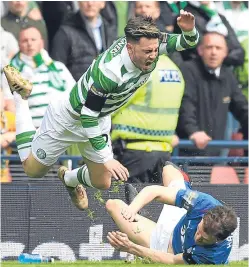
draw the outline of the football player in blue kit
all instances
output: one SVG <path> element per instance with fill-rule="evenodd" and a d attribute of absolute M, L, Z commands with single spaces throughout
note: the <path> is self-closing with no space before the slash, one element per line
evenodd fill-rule
<path fill-rule="evenodd" d="M 171 162 L 166 162 L 163 171 L 163 182 L 164 186 L 154 185 L 143 188 L 129 205 L 118 199 L 109 199 L 106 203 L 107 210 L 117 225 L 120 231 L 109 232 L 107 237 L 111 245 L 116 249 L 149 259 L 154 262 L 170 264 L 226 264 L 232 247 L 232 234 L 237 226 L 237 217 L 233 209 L 224 205 L 212 196 L 201 192 L 192 190 L 188 175 L 182 171 Z M 139 210 L 154 199 L 164 204 L 162 211 L 156 223 L 138 214 Z"/>

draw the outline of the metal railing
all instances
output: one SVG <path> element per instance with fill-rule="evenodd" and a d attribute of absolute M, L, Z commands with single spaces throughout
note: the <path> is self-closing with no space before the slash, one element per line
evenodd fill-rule
<path fill-rule="evenodd" d="M 247 149 L 248 147 L 248 140 L 243 141 L 227 140 L 213 140 L 208 143 L 208 147 L 223 148 L 242 148 Z M 194 142 L 190 140 L 180 140 L 179 145 L 176 147 L 181 148 L 194 148 L 195 146 Z"/>
<path fill-rule="evenodd" d="M 185 170 L 190 163 L 201 163 L 205 164 L 210 163 L 248 163 L 248 157 L 227 157 L 221 156 L 215 157 L 199 157 L 201 156 L 193 157 L 184 157 L 178 156 L 178 148 L 195 148 L 195 144 L 189 140 L 180 140 L 179 145 L 175 149 L 173 156 L 171 158 L 172 162 L 184 165 Z M 208 143 L 208 147 L 221 148 L 239 148 L 248 149 L 248 141 L 233 141 L 235 140 L 227 141 L 219 140 L 215 140 Z M 81 156 L 62 155 L 59 158 L 60 161 L 68 160 L 72 160 L 72 167 L 73 169 L 78 167 L 78 161 L 83 159 Z M 20 162 L 19 156 L 15 155 L 1 155 L 1 159 L 10 160 Z"/>
<path fill-rule="evenodd" d="M 182 157 L 178 156 L 179 154 L 179 149 L 182 148 L 196 148 L 196 147 L 193 141 L 189 140 L 180 140 L 179 144 L 178 146 L 174 148 L 171 159 L 173 162 L 182 164 L 184 169 L 187 171 L 187 166 L 191 163 L 210 164 L 215 163 L 248 163 L 248 157 L 238 157 L 218 156 L 214 157 L 216 156 L 209 157 L 211 156 L 202 157 L 198 156 L 192 157 Z M 226 140 L 213 140 L 208 143 L 207 147 L 212 148 L 223 148 L 232 149 L 237 148 L 248 149 L 248 140 L 244 141 Z"/>

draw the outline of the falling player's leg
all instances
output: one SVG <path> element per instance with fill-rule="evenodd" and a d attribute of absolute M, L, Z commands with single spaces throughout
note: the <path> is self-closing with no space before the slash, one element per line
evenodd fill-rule
<path fill-rule="evenodd" d="M 25 173 L 30 177 L 43 177 L 47 172 L 51 166 L 46 166 L 37 161 L 33 156 L 31 152 L 31 146 L 36 130 L 33 124 L 32 119 L 29 108 L 28 100 L 27 100 L 32 90 L 32 85 L 28 80 L 23 79 L 19 72 L 14 68 L 10 66 L 7 66 L 3 69 L 12 93 L 13 93 L 16 110 L 16 142 L 18 151 Z"/>
<path fill-rule="evenodd" d="M 58 121 L 54 119 L 55 115 L 58 111 L 58 107 L 55 102 L 54 105 L 49 105 L 43 118 L 40 128 L 36 130 L 33 124 L 27 99 L 32 90 L 32 84 L 27 80 L 22 77 L 18 70 L 10 66 L 5 66 L 4 71 L 11 91 L 14 95 L 14 99 L 16 107 L 16 141 L 19 155 L 25 172 L 29 177 L 36 178 L 40 178 L 47 174 L 52 165 L 58 160 L 59 156 L 65 152 L 68 147 L 72 144 L 72 142 L 64 140 L 64 135 L 67 135 L 67 130 Z M 83 185 L 78 187 L 70 188 L 69 192 L 73 202 L 78 208 L 85 208 L 86 204 Z"/>

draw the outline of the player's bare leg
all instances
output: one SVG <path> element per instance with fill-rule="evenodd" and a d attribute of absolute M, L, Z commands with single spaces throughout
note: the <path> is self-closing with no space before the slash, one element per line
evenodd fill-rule
<path fill-rule="evenodd" d="M 109 188 L 111 184 L 111 178 L 113 177 L 118 180 L 126 181 L 129 175 L 128 170 L 121 164 L 117 160 L 112 159 L 112 155 L 107 156 L 105 163 L 99 163 L 89 159 L 85 156 L 85 152 L 87 151 L 89 144 L 81 143 L 77 145 L 81 153 L 86 164 L 79 168 L 75 169 L 71 171 L 66 171 L 64 179 L 66 185 L 71 187 L 75 187 L 80 184 L 86 187 L 92 187 L 104 190 Z M 92 156 L 94 159 L 94 152 Z"/>
<path fill-rule="evenodd" d="M 24 79 L 21 75 L 18 70 L 11 66 L 7 65 L 3 70 L 7 79 L 10 89 L 14 97 L 15 104 L 16 108 L 16 140 L 18 151 L 22 164 L 24 170 L 27 175 L 32 178 L 38 178 L 42 177 L 47 173 L 50 168 L 49 166 L 46 166 L 38 162 L 33 156 L 31 152 L 31 144 L 36 131 L 36 130 L 33 124 L 29 109 L 28 101 L 27 100 L 32 90 L 32 85 L 29 81 Z"/>
<path fill-rule="evenodd" d="M 165 165 L 163 168 L 163 175 L 162 173 L 163 180 L 163 184 L 164 186 L 168 186 L 172 181 L 179 181 L 180 183 L 185 181 L 190 182 L 190 179 L 187 174 L 183 171 L 176 165 L 171 162 L 166 161 Z"/>
<path fill-rule="evenodd" d="M 33 178 L 41 178 L 45 176 L 47 174 L 49 170 L 52 166 L 46 166 L 37 161 L 33 156 L 31 152 L 30 153 L 27 159 L 22 162 L 22 165 L 24 170 L 28 177 Z"/>
<path fill-rule="evenodd" d="M 111 180 L 112 176 L 110 172 L 107 171 L 104 165 L 105 164 L 96 163 L 87 159 L 84 159 L 88 169 L 91 182 L 91 185 L 96 188 L 101 189 L 109 189 L 111 185 Z"/>
<path fill-rule="evenodd" d="M 76 187 L 77 185 L 81 184 L 86 187 L 90 187 L 100 189 L 106 189 L 110 188 L 112 175 L 105 169 L 104 164 L 98 163 L 96 163 L 85 158 L 84 157 L 84 161 L 86 164 L 79 168 L 69 171 L 71 170 L 66 170 L 65 173 L 64 177 L 65 185 L 72 187 Z"/>
<path fill-rule="evenodd" d="M 112 176 L 110 172 L 107 171 L 104 165 L 100 163 L 96 163 L 85 158 L 84 159 L 85 165 L 76 169 L 70 170 L 63 166 L 59 168 L 58 172 L 58 176 L 65 186 L 67 190 L 73 201 L 73 197 L 71 194 L 72 190 L 76 189 L 81 195 L 81 197 L 78 196 L 78 202 L 79 203 L 75 204 L 78 208 L 82 210 L 88 208 L 88 200 L 86 191 L 84 187 L 87 187 L 101 189 L 108 189 L 111 184 L 111 180 Z"/>
<path fill-rule="evenodd" d="M 116 199 L 109 199 L 106 203 L 106 208 L 108 212 L 120 230 L 122 232 L 127 234 L 130 240 L 137 244 L 141 245 L 145 247 L 150 247 L 150 242 L 151 234 L 156 225 L 156 223 L 140 215 L 137 215 L 138 222 L 130 222 L 124 218 L 121 212 L 122 209 L 127 207 L 128 205 L 124 202 L 122 200 Z"/>
<path fill-rule="evenodd" d="M 86 191 L 84 187 L 87 187 L 101 189 L 108 189 L 111 184 L 111 180 L 112 176 L 110 172 L 107 171 L 104 165 L 100 163 L 96 163 L 85 158 L 84 159 L 85 165 L 76 169 L 70 170 L 63 166 L 58 170 L 58 176 L 63 183 L 66 187 L 68 191 L 70 196 L 72 189 L 76 188 L 76 190 L 81 190 L 81 194 L 82 196 L 79 202 L 76 206 L 80 209 L 86 209 L 88 206 L 88 202 L 87 195 Z"/>
<path fill-rule="evenodd" d="M 32 90 L 32 85 L 29 81 L 24 79 L 21 75 L 18 70 L 10 66 L 6 66 L 3 70 L 7 79 L 10 89 L 13 94 L 16 108 L 16 140 L 18 151 L 22 164 L 24 170 L 27 175 L 32 178 L 40 178 L 46 175 L 49 170 L 52 167 L 44 165 L 35 159 L 31 151 L 31 146 L 33 138 L 35 134 L 36 130 L 33 124 L 29 109 L 28 101 L 27 100 Z M 80 186 L 76 188 L 70 188 L 70 196 L 73 202 L 78 208 L 82 209 L 86 208 L 86 198 L 84 194 L 84 188 Z M 42 150 L 39 152 L 41 157 L 43 152 Z"/>
<path fill-rule="evenodd" d="M 86 191 L 84 187 L 90 187 L 100 189 L 106 189 L 110 188 L 112 175 L 106 168 L 103 163 L 96 163 L 85 158 L 84 159 L 86 164 L 79 168 L 73 170 L 69 170 L 63 166 L 58 170 L 58 176 L 65 186 L 69 193 L 69 194 L 74 202 L 71 192 L 75 187 L 77 191 L 81 190 L 80 191 L 77 196 L 78 202 L 79 203 L 75 204 L 78 208 L 82 210 L 88 208 L 88 200 Z"/>

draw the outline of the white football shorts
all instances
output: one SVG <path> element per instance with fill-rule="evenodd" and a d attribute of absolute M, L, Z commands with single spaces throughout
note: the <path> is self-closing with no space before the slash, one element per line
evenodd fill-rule
<path fill-rule="evenodd" d="M 40 127 L 37 131 L 32 142 L 32 153 L 36 160 L 43 164 L 43 165 L 50 166 L 57 162 L 58 158 L 73 144 L 77 144 L 82 157 L 97 163 L 104 163 L 113 158 L 110 135 L 111 123 L 111 117 L 107 116 L 99 119 L 99 126 L 103 134 L 107 140 L 108 148 L 106 148 L 106 155 L 104 158 L 102 152 L 101 155 L 98 151 L 94 150 L 85 133 L 85 130 L 82 126 L 80 120 L 74 119 L 69 113 L 66 106 L 68 105 L 68 97 L 63 96 L 52 103 L 48 106 Z"/>
<path fill-rule="evenodd" d="M 186 214 L 187 211 L 185 209 L 170 205 L 164 204 L 163 208 L 157 222 L 156 226 L 152 232 L 150 242 L 150 248 L 164 252 L 168 251 L 169 242 L 174 229 L 177 224 L 182 217 L 182 216 Z M 176 180 L 171 182 L 168 186 L 169 187 L 175 187 L 181 189 L 186 189 L 185 185 L 184 180 Z"/>

